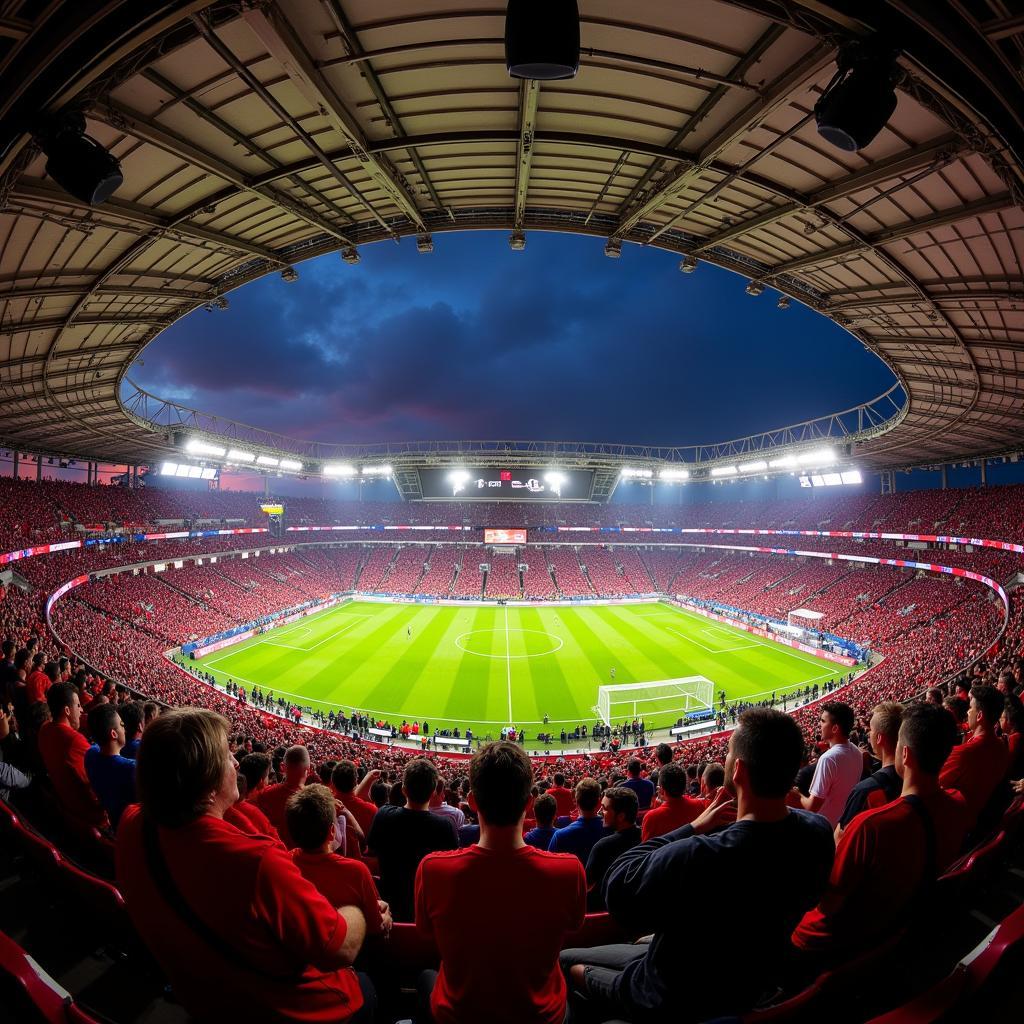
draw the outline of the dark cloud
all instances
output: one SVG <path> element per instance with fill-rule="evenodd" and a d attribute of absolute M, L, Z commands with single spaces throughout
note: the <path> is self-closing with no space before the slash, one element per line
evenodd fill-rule
<path fill-rule="evenodd" d="M 678 444 L 725 439 L 823 414 L 871 398 L 892 383 L 891 373 L 844 331 L 800 305 L 778 312 L 774 293 L 748 298 L 742 278 L 703 264 L 695 275 L 681 276 L 671 254 L 627 246 L 620 261 L 607 260 L 593 238 L 531 234 L 527 252 L 511 254 L 502 235 L 476 234 L 438 236 L 433 256 L 419 256 L 410 244 L 366 246 L 360 267 L 345 267 L 335 255 L 302 266 L 300 280 L 288 286 L 275 275 L 234 292 L 228 312 L 196 312 L 174 326 L 151 346 L 133 376 L 150 389 L 209 411 L 296 435 L 329 441 L 523 437 Z"/>

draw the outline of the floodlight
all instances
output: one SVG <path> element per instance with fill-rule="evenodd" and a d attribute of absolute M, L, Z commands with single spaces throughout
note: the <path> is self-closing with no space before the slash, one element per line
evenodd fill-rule
<path fill-rule="evenodd" d="M 351 477 L 355 475 L 356 471 L 355 467 L 349 464 L 328 464 L 323 466 L 322 471 L 323 475 L 329 477 Z"/>
<path fill-rule="evenodd" d="M 553 470 L 545 473 L 544 478 L 545 482 L 552 484 L 558 484 L 566 482 L 566 476 L 561 471 Z"/>
<path fill-rule="evenodd" d="M 823 474 L 823 478 L 826 486 L 837 486 L 842 484 L 842 479 L 840 473 L 834 472 Z"/>
<path fill-rule="evenodd" d="M 712 468 L 711 473 L 711 477 L 718 477 L 733 476 L 738 473 L 738 468 L 734 465 L 727 466 L 724 466 Z"/>
<path fill-rule="evenodd" d="M 697 268 L 699 260 L 692 255 L 687 254 L 682 259 L 679 265 L 679 270 L 684 273 L 693 273 Z"/>
<path fill-rule="evenodd" d="M 841 473 L 842 483 L 845 485 L 852 485 L 861 484 L 863 481 L 862 473 L 858 470 L 854 469 L 854 470 L 845 471 Z"/>
<path fill-rule="evenodd" d="M 173 462 L 165 462 L 162 463 L 160 471 L 160 475 L 168 476 L 172 476 L 176 475 L 177 469 L 177 464 Z"/>
<path fill-rule="evenodd" d="M 616 238 L 609 238 L 604 249 L 604 254 L 610 258 L 617 259 L 621 257 L 622 241 Z"/>
<path fill-rule="evenodd" d="M 227 459 L 233 462 L 250 463 L 255 462 L 256 458 L 255 454 L 237 449 L 230 449 L 227 453 Z"/>
<path fill-rule="evenodd" d="M 745 290 L 747 295 L 754 296 L 760 296 L 764 291 L 765 287 L 762 281 L 754 280 L 750 280 L 747 285 Z"/>
<path fill-rule="evenodd" d="M 184 464 L 178 464 L 176 470 L 176 477 L 183 477 L 187 478 L 190 474 L 191 466 Z"/>
<path fill-rule="evenodd" d="M 291 266 L 283 268 L 280 274 L 282 280 L 288 283 L 292 283 L 298 280 L 299 275 L 297 270 Z"/>
<path fill-rule="evenodd" d="M 202 468 L 201 479 L 206 480 L 216 479 L 217 468 L 210 467 Z"/>
<path fill-rule="evenodd" d="M 690 476 L 689 470 L 676 468 L 664 468 L 659 471 L 658 475 L 659 479 L 665 482 L 678 482 L 688 480 Z"/>
<path fill-rule="evenodd" d="M 434 246 L 432 236 L 427 233 L 422 233 L 417 235 L 416 241 L 417 251 L 421 254 L 428 254 L 434 252 Z"/>
<path fill-rule="evenodd" d="M 213 301 L 213 305 L 216 309 L 225 310 L 229 307 L 229 301 L 225 295 L 218 295 Z"/>
<path fill-rule="evenodd" d="M 791 300 L 789 296 L 785 295 L 780 295 L 777 304 L 777 308 L 780 310 L 785 310 L 790 308 Z"/>
<path fill-rule="evenodd" d="M 855 42 L 842 46 L 837 55 L 837 72 L 816 102 L 814 112 L 819 134 L 830 143 L 843 150 L 853 152 L 864 148 L 874 140 L 896 110 L 897 100 L 894 86 L 899 73 L 896 63 L 896 52 L 872 40 L 867 42 Z"/>
<path fill-rule="evenodd" d="M 797 460 L 800 465 L 824 466 L 836 462 L 836 454 L 833 448 L 823 448 L 802 454 L 797 456 Z"/>
<path fill-rule="evenodd" d="M 454 470 L 448 474 L 448 481 L 454 484 L 465 484 L 470 478 L 470 474 L 467 470 Z"/>
<path fill-rule="evenodd" d="M 574 78 L 578 72 L 580 56 L 580 24 L 577 0 L 546 0 L 542 5 L 534 0 L 509 0 L 506 11 L 505 32 L 506 66 L 510 77 L 546 81 Z"/>
<path fill-rule="evenodd" d="M 509 239 L 510 248 L 514 251 L 523 251 L 526 247 L 526 237 L 524 232 L 520 231 L 513 231 Z"/>
<path fill-rule="evenodd" d="M 357 249 L 353 246 L 349 246 L 342 249 L 340 254 L 342 261 L 349 265 L 356 265 L 360 263 L 361 258 Z"/>
<path fill-rule="evenodd" d="M 279 468 L 285 470 L 297 472 L 302 470 L 303 464 L 299 461 L 288 459 L 281 459 L 279 462 Z"/>
<path fill-rule="evenodd" d="M 649 469 L 630 467 L 623 467 L 620 472 L 621 477 L 629 479 L 652 479 L 654 475 L 653 470 Z"/>
<path fill-rule="evenodd" d="M 743 473 L 754 472 L 762 472 L 768 468 L 768 463 L 762 460 L 758 460 L 739 464 L 738 471 Z"/>
<path fill-rule="evenodd" d="M 812 474 L 811 477 L 812 484 L 815 486 L 824 486 L 824 480 L 823 476 L 819 475 Z"/>
<path fill-rule="evenodd" d="M 82 111 L 65 111 L 47 120 L 34 135 L 47 157 L 45 172 L 64 190 L 81 201 L 93 206 L 103 204 L 124 182 L 119 161 L 93 138 L 85 134 L 86 124 Z"/>
<path fill-rule="evenodd" d="M 796 455 L 786 455 L 774 460 L 769 460 L 769 468 L 790 468 L 796 466 L 798 462 Z"/>
<path fill-rule="evenodd" d="M 373 476 L 386 477 L 391 476 L 393 471 L 391 465 L 367 465 L 362 468 L 362 474 L 366 476 Z"/>
<path fill-rule="evenodd" d="M 204 455 L 219 458 L 223 458 L 226 454 L 226 449 L 222 447 L 208 443 L 198 439 L 190 439 L 186 445 L 186 451 L 194 455 Z"/>
<path fill-rule="evenodd" d="M 277 458 L 263 455 L 259 455 L 256 460 L 256 464 L 260 466 L 273 467 L 278 467 L 280 460 Z"/>

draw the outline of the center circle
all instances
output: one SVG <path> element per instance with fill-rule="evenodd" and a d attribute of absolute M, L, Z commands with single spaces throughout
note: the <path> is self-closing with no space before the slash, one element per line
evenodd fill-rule
<path fill-rule="evenodd" d="M 460 634 L 455 640 L 455 645 L 466 653 L 482 657 L 506 660 L 506 658 L 517 659 L 545 656 L 557 652 L 565 644 L 561 637 L 545 631 L 510 627 L 507 630 L 503 628 L 483 629 L 470 631 Z M 473 637 L 495 634 L 495 633 L 507 634 L 510 638 L 512 634 L 529 634 L 548 638 L 549 645 L 548 649 L 532 651 L 524 654 L 496 653 L 472 649 L 474 645 Z M 524 642 L 528 648 L 532 645 L 528 639 Z"/>

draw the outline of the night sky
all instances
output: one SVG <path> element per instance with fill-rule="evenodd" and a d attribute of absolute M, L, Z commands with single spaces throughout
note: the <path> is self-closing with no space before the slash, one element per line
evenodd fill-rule
<path fill-rule="evenodd" d="M 606 259 L 600 239 L 530 232 L 526 252 L 512 253 L 504 231 L 436 235 L 433 255 L 418 255 L 413 240 L 363 246 L 361 265 L 350 268 L 335 254 L 299 265 L 300 280 L 288 285 L 275 274 L 230 293 L 228 311 L 196 311 L 159 336 L 130 374 L 139 384 L 160 395 L 209 412 L 301 437 L 330 442 L 445 439 L 530 439 L 680 444 L 720 441 L 828 413 L 870 399 L 894 383 L 890 371 L 843 330 L 799 304 L 779 312 L 774 290 L 749 298 L 742 278 L 704 263 L 690 276 L 678 272 L 678 256 L 625 244 L 621 260 Z"/>

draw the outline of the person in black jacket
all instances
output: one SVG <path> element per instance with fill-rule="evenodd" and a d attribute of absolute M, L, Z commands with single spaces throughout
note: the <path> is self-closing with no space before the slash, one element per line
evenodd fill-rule
<path fill-rule="evenodd" d="M 636 822 L 638 814 L 638 801 L 635 791 L 624 786 L 607 788 L 602 797 L 601 810 L 606 834 L 593 846 L 587 861 L 586 868 L 588 891 L 588 912 L 598 912 L 606 909 L 602 889 L 604 878 L 610 866 L 623 853 L 639 844 L 641 840 L 641 831 Z"/>
<path fill-rule="evenodd" d="M 752 708 L 743 713 L 732 736 L 726 766 L 726 787 L 694 822 L 624 852 L 609 866 L 602 890 L 609 912 L 628 932 L 653 934 L 649 943 L 627 944 L 564 951 L 560 960 L 573 988 L 590 1003 L 596 1019 L 616 1018 L 640 1024 L 665 1021 L 684 1022 L 747 1011 L 777 982 L 793 927 L 824 891 L 835 855 L 831 828 L 821 815 L 788 807 L 785 801 L 800 763 L 803 736 L 792 718 L 770 708 Z M 734 909 L 722 923 L 728 955 L 707 959 L 699 986 L 681 966 L 692 952 L 692 933 L 686 922 L 720 919 L 721 896 L 725 891 L 740 894 Z"/>

